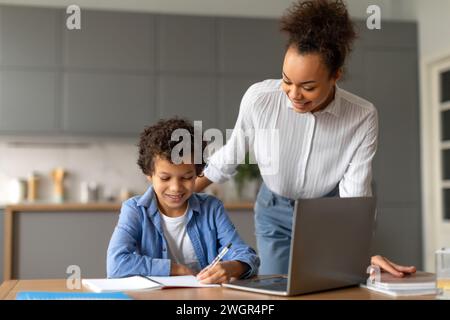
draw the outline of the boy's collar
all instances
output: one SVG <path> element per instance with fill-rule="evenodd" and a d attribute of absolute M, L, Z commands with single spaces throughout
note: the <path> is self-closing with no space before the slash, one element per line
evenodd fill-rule
<path fill-rule="evenodd" d="M 151 214 L 157 213 L 159 209 L 158 208 L 156 196 L 155 194 L 152 186 L 150 186 L 145 193 L 141 196 L 137 202 L 137 205 L 140 206 L 148 208 L 148 212 Z M 188 200 L 189 208 L 190 209 L 194 212 L 200 213 L 200 204 L 198 199 L 194 192 Z"/>

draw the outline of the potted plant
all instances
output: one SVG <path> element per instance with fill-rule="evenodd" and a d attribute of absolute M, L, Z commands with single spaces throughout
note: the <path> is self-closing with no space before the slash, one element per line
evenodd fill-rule
<path fill-rule="evenodd" d="M 260 183 L 261 177 L 259 169 L 257 164 L 250 164 L 249 155 L 250 154 L 246 153 L 245 162 L 237 167 L 237 172 L 234 178 L 236 184 L 237 190 L 238 195 L 241 200 L 254 200 L 256 197 L 257 191 Z"/>

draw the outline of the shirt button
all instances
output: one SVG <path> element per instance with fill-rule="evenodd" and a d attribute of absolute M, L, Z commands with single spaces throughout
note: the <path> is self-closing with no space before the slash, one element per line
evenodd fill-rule
<path fill-rule="evenodd" d="M 164 253 L 166 250 L 165 246 L 163 249 Z"/>

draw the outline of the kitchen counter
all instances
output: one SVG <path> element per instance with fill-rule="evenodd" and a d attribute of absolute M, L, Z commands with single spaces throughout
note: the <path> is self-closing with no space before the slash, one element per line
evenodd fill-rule
<path fill-rule="evenodd" d="M 90 203 L 48 203 L 38 202 L 32 203 L 9 204 L 5 206 L 2 216 L 3 226 L 3 276 L 3 280 L 19 277 L 53 277 L 61 274 L 73 261 L 84 268 L 86 276 L 94 277 L 102 277 L 104 273 L 104 256 L 113 230 L 116 225 L 121 203 L 96 202 Z M 256 243 L 253 224 L 253 203 L 227 202 L 223 204 L 229 213 L 230 218 L 240 232 L 242 238 L 254 247 Z M 43 259 L 41 255 L 42 247 L 46 247 L 45 252 L 50 252 L 59 258 L 55 261 L 49 258 Z M 88 246 L 90 250 L 82 250 Z"/>

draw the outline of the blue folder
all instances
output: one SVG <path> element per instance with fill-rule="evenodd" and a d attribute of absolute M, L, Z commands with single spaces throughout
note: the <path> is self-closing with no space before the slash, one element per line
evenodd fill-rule
<path fill-rule="evenodd" d="M 133 300 L 129 296 L 124 293 L 120 292 L 108 293 L 76 292 L 53 292 L 31 291 L 25 291 L 16 293 L 16 300 Z"/>

